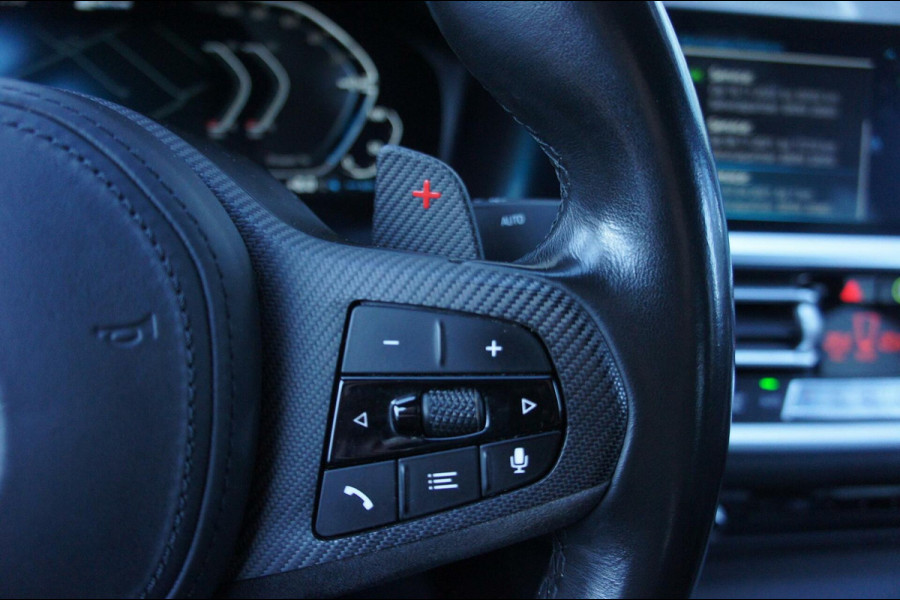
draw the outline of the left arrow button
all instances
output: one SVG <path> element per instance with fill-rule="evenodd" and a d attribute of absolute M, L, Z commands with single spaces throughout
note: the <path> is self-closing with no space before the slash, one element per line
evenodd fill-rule
<path fill-rule="evenodd" d="M 398 440 L 404 439 L 392 426 L 390 415 L 392 401 L 396 396 L 393 388 L 389 387 L 382 389 L 382 385 L 366 380 L 359 382 L 343 380 L 339 383 L 337 404 L 332 421 L 332 429 L 328 453 L 328 461 L 330 465 L 337 465 L 349 460 L 372 459 L 390 452 Z"/>

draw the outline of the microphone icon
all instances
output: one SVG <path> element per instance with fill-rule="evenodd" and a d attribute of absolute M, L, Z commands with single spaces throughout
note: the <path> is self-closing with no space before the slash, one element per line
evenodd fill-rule
<path fill-rule="evenodd" d="M 513 470 L 513 474 L 525 474 L 525 470 L 529 464 L 529 457 L 525 452 L 525 448 L 520 447 L 515 448 L 512 456 L 510 456 L 510 466 Z"/>

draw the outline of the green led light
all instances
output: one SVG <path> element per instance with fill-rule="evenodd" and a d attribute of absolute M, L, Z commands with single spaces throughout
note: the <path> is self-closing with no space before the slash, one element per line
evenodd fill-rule
<path fill-rule="evenodd" d="M 705 71 L 701 68 L 695 67 L 690 69 L 690 73 L 692 80 L 696 83 L 702 83 L 705 79 Z"/>
<path fill-rule="evenodd" d="M 778 391 L 780 387 L 780 382 L 777 378 L 771 377 L 764 377 L 759 380 L 759 386 L 761 390 L 772 392 Z"/>
<path fill-rule="evenodd" d="M 893 283 L 891 289 L 892 298 L 896 303 L 900 304 L 900 278 L 897 278 Z"/>

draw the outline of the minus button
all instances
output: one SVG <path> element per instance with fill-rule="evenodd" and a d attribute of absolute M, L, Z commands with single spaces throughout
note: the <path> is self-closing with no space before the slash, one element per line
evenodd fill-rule
<path fill-rule="evenodd" d="M 439 319 L 430 311 L 378 305 L 361 305 L 352 310 L 344 344 L 344 353 L 341 370 L 343 375 L 377 375 L 432 374 L 440 371 L 438 358 L 435 354 L 435 322 Z"/>

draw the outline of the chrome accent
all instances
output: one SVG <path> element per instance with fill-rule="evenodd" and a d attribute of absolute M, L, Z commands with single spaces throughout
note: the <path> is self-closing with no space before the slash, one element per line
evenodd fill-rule
<path fill-rule="evenodd" d="M 817 347 L 822 337 L 824 329 L 824 319 L 817 303 L 801 302 L 796 308 L 795 313 L 801 328 L 802 334 L 802 338 L 796 349 L 799 352 L 812 352 L 816 353 L 816 361 L 818 361 Z"/>
<path fill-rule="evenodd" d="M 727 13 L 777 17 L 858 23 L 900 24 L 900 2 L 892 1 L 869 2 L 863 1 L 810 1 L 804 2 L 742 1 L 678 1 L 669 0 L 664 2 L 666 9 L 678 9 L 694 11 Z"/>
<path fill-rule="evenodd" d="M 812 289 L 793 287 L 735 286 L 734 297 L 735 302 L 754 303 L 788 303 L 792 302 L 801 303 L 817 304 L 820 298 L 819 293 Z"/>
<path fill-rule="evenodd" d="M 802 338 L 796 348 L 783 350 L 773 349 L 736 349 L 735 362 L 737 367 L 778 368 L 811 368 L 818 364 L 819 358 L 817 347 L 823 331 L 823 318 L 818 307 L 819 293 L 811 289 L 791 287 L 761 287 L 734 287 L 734 298 L 736 303 L 754 304 L 797 303 L 795 315 L 802 333 Z"/>
<path fill-rule="evenodd" d="M 883 269 L 900 270 L 900 237 L 829 234 L 809 234 L 762 232 L 730 232 L 731 255 L 734 267 L 770 267 L 794 269 Z"/>
<path fill-rule="evenodd" d="M 699 57 L 787 64 L 798 64 L 842 68 L 874 69 L 874 63 L 868 58 L 845 57 L 839 56 L 786 52 L 773 52 L 714 47 L 683 45 L 682 50 L 687 57 Z"/>
<path fill-rule="evenodd" d="M 813 350 L 735 350 L 735 365 L 740 368 L 773 368 L 796 369 L 811 368 L 818 364 L 819 357 L 817 352 Z"/>
<path fill-rule="evenodd" d="M 884 419 L 900 420 L 900 378 L 852 378 L 838 379 L 832 378 L 810 379 L 805 378 L 791 380 L 787 390 L 781 413 L 781 421 L 802 420 L 831 421 L 848 421 L 869 419 L 873 420 Z"/>
<path fill-rule="evenodd" d="M 740 367 L 755 368 L 763 368 L 768 367 L 780 369 L 809 369 L 819 364 L 819 354 L 814 350 L 734 350 L 734 364 Z"/>
<path fill-rule="evenodd" d="M 882 422 L 878 423 L 734 423 L 731 428 L 729 451 L 733 453 L 748 454 L 761 454 L 803 452 L 872 451 L 900 451 L 900 422 Z"/>

